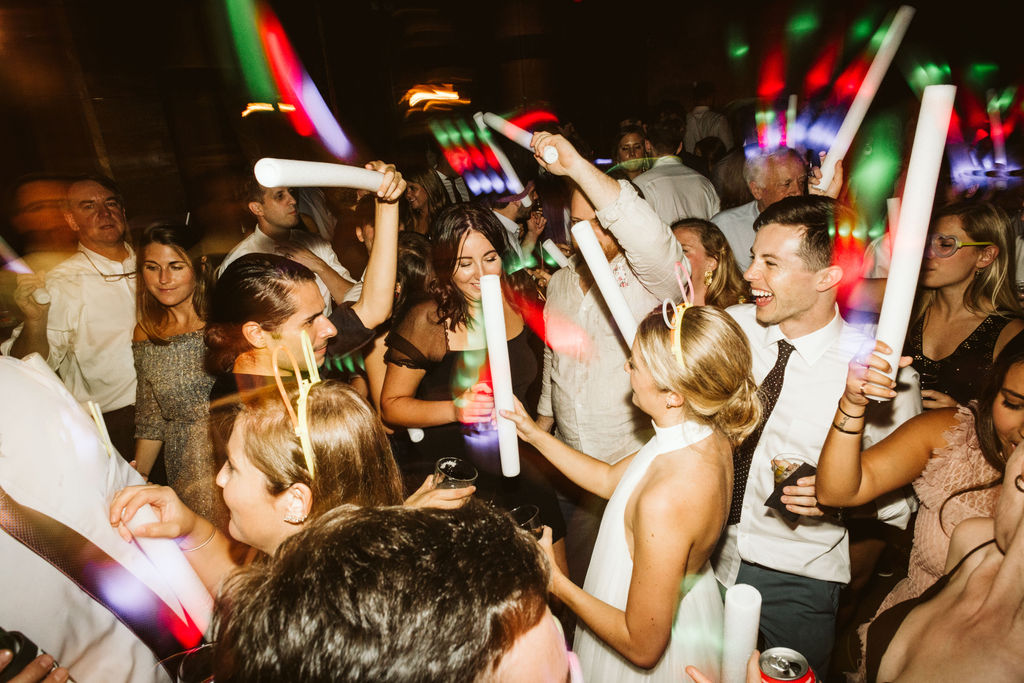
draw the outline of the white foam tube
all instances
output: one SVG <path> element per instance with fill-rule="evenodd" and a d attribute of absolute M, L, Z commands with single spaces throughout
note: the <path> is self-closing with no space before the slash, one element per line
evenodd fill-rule
<path fill-rule="evenodd" d="M 524 188 L 514 169 L 505 154 L 498 146 L 491 143 L 488 138 L 489 134 L 488 127 L 486 123 L 482 112 L 476 112 L 473 117 L 479 131 L 481 140 L 489 147 L 497 160 L 508 182 L 508 188 L 511 193 L 516 194 L 523 192 Z M 533 204 L 528 195 L 523 198 L 522 202 L 523 206 L 528 207 Z"/>
<path fill-rule="evenodd" d="M 988 95 L 988 113 L 990 125 L 990 136 L 993 148 L 993 160 L 995 164 L 1000 164 L 1005 167 L 1007 162 L 1005 142 L 1005 134 L 1001 119 L 997 94 L 993 91 L 989 91 Z"/>
<path fill-rule="evenodd" d="M 553 241 L 549 238 L 544 240 L 542 243 L 542 247 L 547 254 L 555 261 L 560 268 L 568 266 L 569 262 L 563 253 Z"/>
<path fill-rule="evenodd" d="M 833 179 L 836 162 L 844 158 L 900 45 L 915 11 L 913 7 L 903 5 L 898 9 L 845 117 L 821 165 L 821 178 L 817 187 L 822 190 L 826 189 Z"/>
<path fill-rule="evenodd" d="M 795 131 L 796 125 L 798 98 L 797 94 L 794 93 L 789 95 L 787 104 L 786 117 L 786 135 L 785 146 L 792 148 L 796 147 L 796 141 L 793 136 Z"/>
<path fill-rule="evenodd" d="M 481 116 L 487 125 L 504 136 L 528 150 L 534 151 L 531 145 L 532 134 L 499 116 L 489 112 L 485 112 Z M 546 163 L 555 163 L 558 159 L 558 150 L 550 146 L 544 148 L 540 153 Z"/>
<path fill-rule="evenodd" d="M 157 538 L 147 538 L 135 536 L 135 541 L 166 582 L 192 620 L 203 633 L 207 633 L 213 608 L 213 599 L 175 542 L 171 539 Z M 141 525 L 159 523 L 159 518 L 148 504 L 139 509 L 127 525 L 132 532 Z"/>
<path fill-rule="evenodd" d="M 879 319 L 877 338 L 890 346 L 893 352 L 884 356 L 892 368 L 888 376 L 895 378 L 908 327 L 928 232 L 932 208 L 957 87 L 950 85 L 934 85 L 925 87 L 898 218 L 898 227 L 892 243 L 892 260 Z"/>
<path fill-rule="evenodd" d="M 581 221 L 572 226 L 571 231 L 576 240 L 580 253 L 586 262 L 603 297 L 628 347 L 631 347 L 636 334 L 637 323 L 628 305 L 612 272 L 606 257 L 588 221 Z"/>
<path fill-rule="evenodd" d="M 13 272 L 21 274 L 33 274 L 32 270 L 27 264 L 9 245 L 1 236 L 0 239 L 0 256 L 5 260 L 5 267 Z M 51 297 L 48 291 L 44 288 L 40 287 L 33 290 L 31 297 L 38 305 L 42 306 L 51 303 Z"/>
<path fill-rule="evenodd" d="M 425 435 L 423 429 L 417 428 L 408 428 L 408 435 L 410 439 L 413 443 L 419 443 L 424 439 Z"/>
<path fill-rule="evenodd" d="M 375 192 L 379 189 L 383 179 L 383 173 L 358 167 L 338 164 L 274 158 L 262 158 L 254 165 L 254 173 L 257 180 L 263 187 L 343 187 L 359 189 Z"/>
<path fill-rule="evenodd" d="M 496 411 L 515 411 L 515 407 L 508 351 L 503 299 L 501 288 L 500 275 L 485 275 L 480 278 L 481 303 L 494 400 Z M 516 477 L 520 472 L 520 465 L 517 433 L 515 424 L 510 420 L 501 416 L 499 412 L 497 418 L 497 424 L 502 474 L 507 477 Z"/>
<path fill-rule="evenodd" d="M 748 584 L 737 584 L 727 589 L 725 598 L 722 665 L 722 683 L 745 683 L 747 663 L 757 644 L 762 597 L 758 590 Z"/>

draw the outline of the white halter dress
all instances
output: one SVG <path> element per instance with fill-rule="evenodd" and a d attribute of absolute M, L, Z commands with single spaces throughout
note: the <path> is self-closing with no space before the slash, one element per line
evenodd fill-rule
<path fill-rule="evenodd" d="M 723 625 L 723 602 L 709 562 L 696 573 L 684 578 L 683 592 L 677 608 L 669 644 L 660 662 L 649 671 L 636 667 L 601 640 L 581 622 L 577 629 L 573 648 L 581 662 L 585 680 L 589 683 L 636 681 L 676 682 L 689 680 L 684 671 L 686 666 L 693 665 L 713 680 L 719 680 Z M 634 457 L 606 506 L 584 586 L 586 592 L 619 609 L 625 610 L 633 566 L 625 534 L 624 512 L 628 500 L 654 460 L 663 453 L 675 451 L 705 439 L 713 432 L 710 427 L 694 422 L 686 422 L 667 428 L 655 427 L 655 435 Z"/>

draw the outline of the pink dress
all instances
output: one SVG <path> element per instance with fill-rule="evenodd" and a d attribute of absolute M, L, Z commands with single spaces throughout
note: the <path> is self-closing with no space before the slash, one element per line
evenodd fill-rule
<path fill-rule="evenodd" d="M 956 423 L 944 433 L 946 445 L 935 450 L 921 474 L 912 484 L 921 504 L 916 521 L 907 577 L 898 583 L 886 597 L 877 611 L 876 616 L 893 605 L 918 596 L 943 575 L 951 533 L 957 524 L 972 517 L 991 517 L 1000 491 L 999 486 L 969 492 L 950 498 L 952 494 L 965 488 L 989 483 L 1001 475 L 984 458 L 978 442 L 973 414 L 965 407 L 959 406 L 956 415 Z M 868 622 L 860 626 L 858 630 L 863 648 Z M 939 512 L 946 500 L 950 499 L 942 511 L 941 526 Z"/>

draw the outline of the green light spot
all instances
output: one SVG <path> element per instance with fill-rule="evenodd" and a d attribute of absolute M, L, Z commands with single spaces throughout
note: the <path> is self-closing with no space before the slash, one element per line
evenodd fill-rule
<path fill-rule="evenodd" d="M 869 229 L 868 232 L 868 236 L 870 240 L 878 239 L 880 237 L 885 234 L 885 227 L 884 223 L 877 223 Z"/>
<path fill-rule="evenodd" d="M 448 149 L 450 145 L 450 137 L 438 121 L 430 120 L 428 125 L 439 144 L 444 149 Z"/>
<path fill-rule="evenodd" d="M 851 25 L 849 33 L 851 40 L 856 41 L 860 41 L 866 38 L 871 34 L 873 23 L 870 16 L 866 16 L 857 20 Z"/>
<path fill-rule="evenodd" d="M 791 38 L 801 38 L 815 31 L 819 26 L 819 20 L 812 10 L 805 10 L 794 15 L 790 20 L 787 26 L 787 31 Z"/>

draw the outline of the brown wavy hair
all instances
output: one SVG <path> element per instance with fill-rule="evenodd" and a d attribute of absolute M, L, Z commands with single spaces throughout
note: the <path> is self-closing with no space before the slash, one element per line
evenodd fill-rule
<path fill-rule="evenodd" d="M 159 224 L 150 227 L 146 230 L 138 247 L 137 257 L 140 261 L 137 269 L 142 270 L 142 261 L 145 248 L 152 244 L 158 244 L 172 248 L 191 268 L 195 282 L 192 298 L 192 304 L 196 314 L 200 319 L 206 321 L 210 289 L 212 288 L 212 270 L 209 266 L 205 256 L 198 251 L 200 235 L 186 226 L 180 225 Z M 171 315 L 167 308 L 156 299 L 143 284 L 139 283 L 136 287 L 136 303 L 138 324 L 152 342 L 159 345 L 166 345 L 169 341 L 159 332 L 170 320 Z"/>
<path fill-rule="evenodd" d="M 716 259 L 718 264 L 712 275 L 712 280 L 706 291 L 704 304 L 724 308 L 750 300 L 749 287 L 737 265 L 732 249 L 722 231 L 712 222 L 697 218 L 685 218 L 672 224 L 673 232 L 683 229 L 690 230 L 697 234 L 707 255 Z M 703 277 L 703 273 L 694 273 L 691 277 Z"/>

